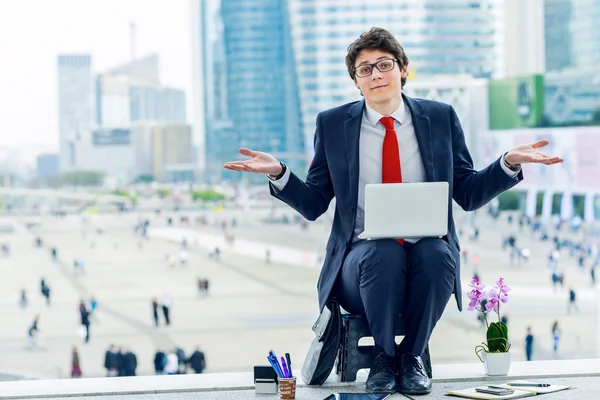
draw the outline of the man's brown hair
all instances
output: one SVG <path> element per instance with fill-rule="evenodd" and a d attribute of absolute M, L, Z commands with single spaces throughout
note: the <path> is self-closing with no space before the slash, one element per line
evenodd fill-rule
<path fill-rule="evenodd" d="M 403 48 L 393 35 L 385 29 L 374 27 L 367 32 L 362 33 L 347 49 L 347 54 L 345 61 L 349 74 L 353 81 L 356 79 L 355 72 L 354 73 L 356 59 L 361 51 L 367 49 L 376 49 L 391 53 L 395 59 L 397 59 L 398 66 L 401 70 L 409 62 L 408 58 Z M 406 77 L 401 77 L 401 87 L 403 88 L 406 82 Z"/>

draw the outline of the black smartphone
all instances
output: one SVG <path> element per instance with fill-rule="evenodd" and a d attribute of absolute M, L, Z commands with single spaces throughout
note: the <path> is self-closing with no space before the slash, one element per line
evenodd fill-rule
<path fill-rule="evenodd" d="M 477 392 L 489 394 L 500 395 L 498 396 L 513 394 L 514 390 L 510 389 L 498 388 L 480 387 L 474 388 Z"/>

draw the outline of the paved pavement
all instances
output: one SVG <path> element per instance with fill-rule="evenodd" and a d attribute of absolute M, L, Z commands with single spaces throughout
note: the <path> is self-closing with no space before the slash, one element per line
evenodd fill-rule
<path fill-rule="evenodd" d="M 257 364 L 264 364 L 268 349 L 290 353 L 299 366 L 312 338 L 311 326 L 317 313 L 316 284 L 319 272 L 318 257 L 322 254 L 328 233 L 326 219 L 311 223 L 306 231 L 293 224 L 267 224 L 260 221 L 272 212 L 266 208 L 247 215 L 238 210 L 211 213 L 209 226 L 198 228 L 193 222 L 195 214 L 186 212 L 192 219 L 192 229 L 203 236 L 198 244 L 190 243 L 188 267 L 168 268 L 164 255 L 179 252 L 179 244 L 155 237 L 138 248 L 138 240 L 132 233 L 138 214 L 102 215 L 93 218 L 84 226 L 80 218 L 72 216 L 62 219 L 44 217 L 38 234 L 45 240 L 46 249 L 36 249 L 33 244 L 34 235 L 20 228 L 14 235 L 0 235 L 0 241 L 10 241 L 12 256 L 0 259 L 0 314 L 4 321 L 0 336 L 0 369 L 50 378 L 69 376 L 71 347 L 79 346 L 84 376 L 103 376 L 103 354 L 110 342 L 131 348 L 138 356 L 138 374 L 152 374 L 152 361 L 156 347 L 166 349 L 178 345 L 190 352 L 198 343 L 206 354 L 209 372 L 247 371 Z M 478 254 L 481 260 L 478 272 L 487 284 L 503 275 L 513 289 L 508 307 L 514 360 L 524 360 L 523 342 L 526 326 L 531 325 L 536 336 L 534 359 L 571 358 L 588 358 L 596 355 L 596 290 L 589 283 L 589 274 L 576 268 L 574 259 L 564 256 L 561 261 L 569 283 L 577 288 L 580 313 L 567 314 L 567 291 L 552 291 L 545 259 L 551 244 L 535 242 L 526 234 L 518 239 L 534 253 L 531 260 L 522 267 L 508 267 L 508 255 L 500 249 L 501 238 L 515 229 L 502 220 L 496 224 L 480 215 L 480 238 L 478 242 L 461 239 L 471 255 Z M 472 362 L 475 358 L 473 349 L 485 335 L 472 312 L 459 313 L 452 299 L 430 342 L 434 363 Z M 85 345 L 79 335 L 78 300 L 95 296 L 100 304 L 92 324 L 92 341 Z M 155 296 L 161 298 L 166 295 L 172 300 L 172 326 L 152 326 L 150 300 Z M 238 227 L 228 231 L 235 236 L 234 245 L 223 245 L 220 262 L 208 257 L 213 245 L 224 237 L 218 222 L 237 218 Z M 30 350 L 25 349 L 27 328 L 36 314 L 41 316 L 40 324 L 46 349 Z M 153 231 L 175 236 L 190 227 L 181 226 L 176 217 L 174 227 L 166 226 L 166 215 L 144 214 L 151 218 Z M 561 322 L 563 336 L 559 353 L 552 354 L 550 328 L 555 318 Z M 52 289 L 52 306 L 46 307 L 39 292 L 39 279 L 45 277 Z M 197 277 L 210 278 L 210 296 L 200 298 L 196 291 Z M 84 256 L 87 264 L 85 275 L 76 274 L 72 265 L 74 258 Z M 31 304 L 24 310 L 17 305 L 20 288 L 27 288 Z M 60 262 L 51 262 L 47 246 L 58 246 Z M 265 242 L 272 249 L 272 262 L 268 265 L 264 259 Z M 286 208 L 277 208 L 274 217 L 294 213 Z M 463 280 L 468 280 L 474 268 L 463 267 Z M 255 255 L 248 255 L 241 248 L 254 248 Z M 104 234 L 96 234 L 95 227 L 102 227 Z M 466 215 L 457 219 L 465 226 Z"/>

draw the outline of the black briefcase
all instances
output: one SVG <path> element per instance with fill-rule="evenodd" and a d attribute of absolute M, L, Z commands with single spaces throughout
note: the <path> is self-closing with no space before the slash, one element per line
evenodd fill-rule
<path fill-rule="evenodd" d="M 332 370 L 337 356 L 338 349 L 340 344 L 341 328 L 342 325 L 340 307 L 335 299 L 329 299 L 324 307 L 322 312 L 313 326 L 312 329 L 315 334 L 315 338 L 311 344 L 305 361 L 302 367 L 302 377 L 305 383 L 309 385 L 321 385 L 326 381 Z"/>

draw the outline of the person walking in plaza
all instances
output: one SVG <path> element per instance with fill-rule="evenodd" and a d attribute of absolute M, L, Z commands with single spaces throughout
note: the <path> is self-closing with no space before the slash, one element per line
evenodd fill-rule
<path fill-rule="evenodd" d="M 24 309 L 27 308 L 28 304 L 28 302 L 27 293 L 25 289 L 21 289 L 21 293 L 19 301 L 19 306 Z"/>
<path fill-rule="evenodd" d="M 128 350 L 124 347 L 122 345 L 119 349 L 118 356 L 118 372 L 117 376 L 121 377 L 123 376 L 127 376 L 127 359 L 126 355 Z"/>
<path fill-rule="evenodd" d="M 177 357 L 178 357 L 178 374 L 186 374 L 187 372 L 187 363 L 186 365 L 187 358 L 184 351 L 181 347 L 177 346 L 175 349 Z"/>
<path fill-rule="evenodd" d="M 119 363 L 119 354 L 114 344 L 110 344 L 109 348 L 105 351 L 104 366 L 106 370 L 106 377 L 113 377 L 118 375 Z"/>
<path fill-rule="evenodd" d="M 127 349 L 124 357 L 125 363 L 124 372 L 125 370 L 125 376 L 136 376 L 137 362 L 137 356 L 131 350 Z"/>
<path fill-rule="evenodd" d="M 41 278 L 40 284 L 40 288 L 42 296 L 45 297 L 46 301 L 46 305 L 49 306 L 50 304 L 50 296 L 51 290 L 44 278 Z"/>
<path fill-rule="evenodd" d="M 80 362 L 79 355 L 77 347 L 73 347 L 71 357 L 71 378 L 81 378 L 82 376 L 82 371 L 80 366 Z"/>
<path fill-rule="evenodd" d="M 382 28 L 373 28 L 349 45 L 346 60 L 348 73 L 364 100 L 349 103 L 320 113 L 317 118 L 314 140 L 314 155 L 305 181 L 301 180 L 289 167 L 268 153 L 242 148 L 238 152 L 250 159 L 224 163 L 226 169 L 267 175 L 271 194 L 289 205 L 308 220 L 314 221 L 328 210 L 331 200 L 336 198 L 336 210 L 318 287 L 319 311 L 323 309 L 333 294 L 346 311 L 365 316 L 374 340 L 374 363 L 366 382 L 368 392 L 393 392 L 398 388 L 403 394 L 425 394 L 431 392 L 431 382 L 426 374 L 421 357 L 427 347 L 433 330 L 454 292 L 458 308 L 462 309 L 462 291 L 460 275 L 460 252 L 453 216 L 452 198 L 466 211 L 477 210 L 523 179 L 521 164 L 528 163 L 556 164 L 564 160 L 543 154 L 539 149 L 549 144 L 548 140 L 522 144 L 507 152 L 498 154 L 498 158 L 482 171 L 475 170 L 458 117 L 452 106 L 438 102 L 408 97 L 402 92 L 408 76 L 408 58 L 403 48 L 392 34 Z M 448 214 L 448 234 L 441 238 L 363 240 L 358 236 L 364 231 L 365 185 L 374 183 L 429 182 L 435 181 L 449 183 Z M 405 314 L 406 334 L 400 346 L 395 345 L 395 322 L 401 310 Z"/>
<path fill-rule="evenodd" d="M 554 354 L 556 355 L 558 352 L 559 343 L 561 334 L 562 333 L 558 321 L 555 321 L 552 326 L 553 347 Z"/>
<path fill-rule="evenodd" d="M 578 306 L 576 302 L 576 293 L 573 287 L 569 287 L 569 301 L 567 311 L 570 314 L 573 307 L 577 313 L 580 311 Z"/>
<path fill-rule="evenodd" d="M 203 372 L 206 366 L 204 353 L 200 350 L 200 346 L 198 345 L 195 350 L 189 358 L 187 362 L 197 375 Z"/>
<path fill-rule="evenodd" d="M 152 306 L 153 318 L 155 326 L 158 327 L 159 325 L 159 313 L 158 308 L 159 310 L 159 304 L 156 298 L 156 297 L 152 299 Z"/>
<path fill-rule="evenodd" d="M 525 340 L 525 350 L 527 362 L 532 360 L 532 353 L 533 349 L 534 337 L 532 333 L 531 326 L 527 327 L 527 334 Z"/>
<path fill-rule="evenodd" d="M 167 363 L 165 367 L 164 368 L 164 372 L 168 375 L 174 375 L 178 373 L 179 365 L 179 361 L 174 348 L 173 350 L 169 351 L 167 355 Z"/>
<path fill-rule="evenodd" d="M 90 314 L 83 300 L 80 300 L 79 309 L 81 324 L 81 326 L 85 328 L 85 343 L 88 343 L 90 339 Z"/>
<path fill-rule="evenodd" d="M 155 354 L 153 362 L 155 370 L 155 374 L 157 375 L 161 375 L 166 374 L 164 370 L 167 363 L 167 357 L 165 353 L 161 349 L 157 349 L 156 353 Z"/>
<path fill-rule="evenodd" d="M 171 304 L 170 299 L 166 296 L 164 296 L 162 302 L 162 309 L 165 322 L 166 325 L 169 326 L 171 322 L 170 317 L 170 308 Z"/>
<path fill-rule="evenodd" d="M 39 338 L 38 336 L 40 331 L 38 326 L 40 317 L 36 315 L 28 331 L 28 347 L 29 349 L 38 348 L 39 346 Z"/>

